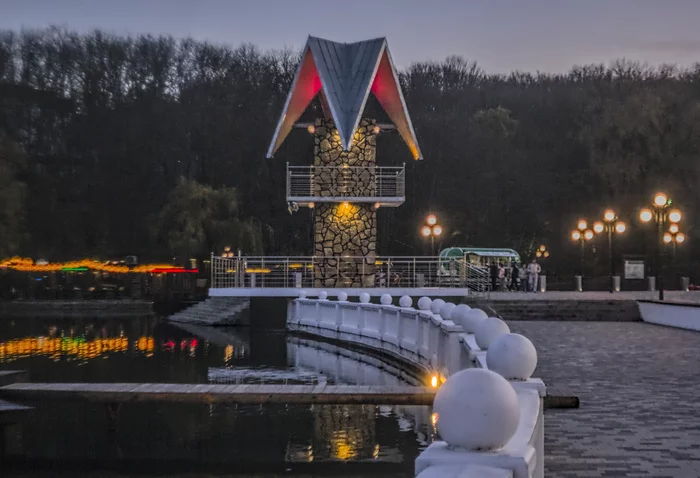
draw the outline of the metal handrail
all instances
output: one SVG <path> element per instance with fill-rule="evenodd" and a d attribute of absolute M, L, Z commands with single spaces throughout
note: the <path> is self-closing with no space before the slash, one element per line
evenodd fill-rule
<path fill-rule="evenodd" d="M 371 198 L 405 198 L 405 165 L 400 167 L 390 166 L 291 166 L 287 164 L 286 186 L 288 200 L 298 198 L 366 197 Z"/>

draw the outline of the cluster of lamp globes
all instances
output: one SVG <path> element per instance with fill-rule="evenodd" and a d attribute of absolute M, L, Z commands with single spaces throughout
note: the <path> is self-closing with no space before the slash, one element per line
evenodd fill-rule
<path fill-rule="evenodd" d="M 222 255 L 223 258 L 232 258 L 234 257 L 234 253 L 231 251 L 231 247 L 230 246 L 226 246 Z"/>
<path fill-rule="evenodd" d="M 620 221 L 614 211 L 609 209 L 604 212 L 604 222 L 597 221 L 593 225 L 593 230 L 589 229 L 586 221 L 581 218 L 578 222 L 576 230 L 572 231 L 571 236 L 573 240 L 591 240 L 594 236 L 596 234 L 602 233 L 607 227 L 612 228 L 609 230 L 620 234 L 626 231 L 626 226 L 624 222 Z"/>
<path fill-rule="evenodd" d="M 545 245 L 540 245 L 540 246 L 536 252 L 536 257 L 539 258 L 548 258 L 550 254 Z"/>
<path fill-rule="evenodd" d="M 682 244 L 685 240 L 685 235 L 679 231 L 678 223 L 682 220 L 682 213 L 677 209 L 672 209 L 668 211 L 667 216 L 663 217 L 666 209 L 671 206 L 671 200 L 663 193 L 657 193 L 654 198 L 654 211 L 648 208 L 642 209 L 639 217 L 642 222 L 650 222 L 653 218 L 657 221 L 663 221 L 666 217 L 670 223 L 668 231 L 663 236 L 663 242 L 667 244 L 672 243 Z"/>
<path fill-rule="evenodd" d="M 431 214 L 431 215 L 427 216 L 426 221 L 426 225 L 422 226 L 421 233 L 424 237 L 435 236 L 439 236 L 443 233 L 443 228 L 437 222 L 437 216 Z"/>

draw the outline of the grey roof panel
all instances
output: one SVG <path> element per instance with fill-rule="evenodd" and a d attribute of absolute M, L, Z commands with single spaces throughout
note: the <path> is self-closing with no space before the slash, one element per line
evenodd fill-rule
<path fill-rule="evenodd" d="M 416 159 L 422 159 L 398 81 L 398 76 L 391 60 L 385 38 L 379 38 L 348 44 L 331 41 L 309 36 L 305 50 L 311 53 L 314 66 L 321 84 L 321 94 L 325 100 L 324 113 L 329 109 L 339 134 L 344 149 L 349 149 L 370 92 L 375 82 L 381 93 L 380 102 L 396 125 L 399 132 L 408 145 Z M 293 87 L 290 93 L 268 153 L 268 158 L 274 153 L 290 130 L 292 124 L 300 114 L 301 102 L 307 102 L 308 82 L 314 78 L 301 64 L 295 78 L 295 83 L 300 76 L 305 76 L 305 87 Z M 292 96 L 301 100 L 295 102 L 291 101 Z M 384 79 L 375 81 L 378 75 Z M 376 74 L 381 69 L 381 75 Z"/>

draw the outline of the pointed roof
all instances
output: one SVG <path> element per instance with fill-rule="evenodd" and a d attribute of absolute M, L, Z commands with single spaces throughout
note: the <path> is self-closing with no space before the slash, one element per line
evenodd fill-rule
<path fill-rule="evenodd" d="M 398 75 L 391 59 L 386 39 L 382 38 L 347 44 L 334 42 L 310 36 L 303 51 L 301 61 L 268 151 L 267 157 L 272 157 L 316 94 L 320 93 L 338 130 L 343 148 L 349 150 L 370 92 L 375 95 L 411 151 L 415 159 L 423 159 L 400 87 Z"/>

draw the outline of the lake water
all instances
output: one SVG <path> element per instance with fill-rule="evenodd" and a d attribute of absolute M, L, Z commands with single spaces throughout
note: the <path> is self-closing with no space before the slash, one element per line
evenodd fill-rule
<path fill-rule="evenodd" d="M 122 405 L 116 431 L 111 430 L 105 405 L 47 401 L 32 404 L 37 408 L 24 424 L 12 428 L 7 446 L 11 458 L 5 469 L 17 476 L 74 476 L 78 472 L 101 476 L 157 476 L 247 473 L 251 476 L 273 476 L 291 474 L 298 476 L 412 476 L 414 457 L 436 438 L 428 407 L 329 406 L 253 406 L 153 403 Z M 236 328 L 176 327 L 159 318 L 133 318 L 121 319 L 0 319 L 0 369 L 27 369 L 33 382 L 293 383 L 390 384 L 418 384 L 425 377 L 382 358 L 277 331 Z"/>

